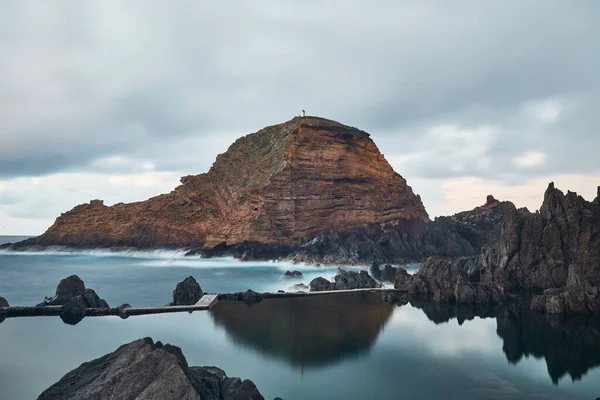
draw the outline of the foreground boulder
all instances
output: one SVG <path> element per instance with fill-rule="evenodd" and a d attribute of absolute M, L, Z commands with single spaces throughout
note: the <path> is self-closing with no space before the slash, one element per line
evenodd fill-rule
<path fill-rule="evenodd" d="M 95 399 L 143 399 L 150 400 L 175 399 L 198 400 L 260 400 L 264 399 L 252 381 L 227 377 L 224 371 L 215 367 L 189 367 L 180 347 L 154 342 L 151 338 L 140 339 L 120 347 L 115 351 L 98 359 L 83 364 L 67 374 L 59 381 L 43 392 L 37 399 L 43 400 L 56 399 L 72 400 Z"/>
<path fill-rule="evenodd" d="M 189 276 L 183 281 L 178 283 L 173 293 L 173 300 L 172 305 L 193 305 L 197 303 L 203 295 L 203 292 L 199 284 L 193 276 Z"/>
<path fill-rule="evenodd" d="M 47 298 L 36 306 L 56 306 L 60 305 L 64 306 L 70 303 L 79 305 L 84 308 L 109 308 L 109 306 L 105 300 L 100 298 L 93 289 L 86 288 L 84 282 L 76 275 L 73 275 L 61 280 L 57 287 L 55 296 Z"/>
<path fill-rule="evenodd" d="M 337 290 L 363 289 L 368 288 L 379 288 L 381 285 L 376 282 L 365 270 L 359 271 L 348 271 L 340 270 L 335 277 L 332 289 Z"/>

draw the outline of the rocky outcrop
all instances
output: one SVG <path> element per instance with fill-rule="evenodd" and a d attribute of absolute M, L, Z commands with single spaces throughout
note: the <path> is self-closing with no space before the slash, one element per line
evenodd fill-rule
<path fill-rule="evenodd" d="M 224 294 L 219 294 L 219 300 L 225 300 L 238 301 L 243 302 L 249 305 L 253 305 L 262 301 L 264 297 L 264 295 L 249 289 L 245 292 L 241 292 Z"/>
<path fill-rule="evenodd" d="M 54 399 L 74 400 L 85 399 L 142 399 L 233 400 L 243 399 L 260 400 L 264 399 L 252 381 L 227 377 L 224 371 L 215 367 L 189 367 L 187 362 L 180 348 L 168 344 L 164 345 L 160 342 L 155 342 L 150 338 L 145 338 L 123 345 L 113 352 L 98 359 L 83 364 L 66 375 L 59 381 L 43 392 L 38 398 L 39 400 Z"/>
<path fill-rule="evenodd" d="M 394 171 L 366 132 L 319 117 L 293 118 L 285 123 L 268 127 L 239 139 L 223 154 L 219 155 L 210 170 L 204 174 L 183 177 L 180 185 L 174 191 L 141 202 L 108 206 L 99 199 L 80 205 L 60 216 L 42 236 L 23 242 L 25 246 L 61 245 L 79 247 L 198 247 L 253 242 L 264 244 L 294 244 L 297 239 L 313 237 L 323 231 L 345 231 L 370 224 L 395 224 L 403 220 L 429 220 L 420 199 L 401 176 Z"/>
<path fill-rule="evenodd" d="M 348 271 L 340 270 L 336 275 L 333 283 L 330 290 L 347 290 L 354 289 L 377 288 L 381 286 L 369 275 L 367 271 Z"/>
<path fill-rule="evenodd" d="M 5 298 L 0 296 L 0 307 L 9 307 L 9 303 L 8 302 Z"/>
<path fill-rule="evenodd" d="M 294 278 L 301 279 L 303 278 L 303 274 L 299 271 L 295 270 L 291 272 L 290 271 L 286 271 L 283 276 L 285 278 Z"/>
<path fill-rule="evenodd" d="M 175 306 L 182 305 L 193 305 L 197 303 L 203 295 L 203 292 L 199 284 L 193 276 L 189 276 L 182 281 L 177 284 L 175 289 L 173 292 L 173 302 L 170 304 Z"/>
<path fill-rule="evenodd" d="M 86 288 L 84 282 L 76 275 L 73 275 L 61 280 L 57 287 L 55 296 L 46 298 L 43 302 L 37 305 L 41 307 L 46 306 L 62 306 L 65 308 L 75 307 L 76 308 L 109 308 L 107 302 L 99 297 L 93 289 Z"/>
<path fill-rule="evenodd" d="M 386 264 L 383 271 L 381 276 L 381 280 L 385 282 L 390 282 L 394 283 L 398 268 L 396 268 L 389 264 Z"/>
<path fill-rule="evenodd" d="M 317 291 L 325 291 L 332 290 L 333 286 L 332 282 L 331 282 L 326 279 L 321 277 L 317 277 L 312 280 L 309 285 L 310 287 L 310 291 L 316 292 Z"/>
<path fill-rule="evenodd" d="M 494 221 L 498 227 L 488 226 L 469 241 L 481 249 L 477 256 L 456 259 L 452 262 L 441 260 L 428 260 L 414 277 L 398 271 L 395 286 L 411 294 L 431 297 L 440 301 L 472 302 L 479 303 L 502 301 L 507 298 L 527 303 L 531 309 L 553 314 L 572 313 L 579 314 L 600 313 L 600 209 L 598 197 L 591 203 L 571 191 L 564 194 L 551 183 L 545 193 L 544 200 L 539 212 L 532 213 L 525 209 L 516 209 L 512 204 L 489 199 L 486 205 L 469 212 L 452 217 L 464 227 L 471 221 L 483 228 Z M 476 231 L 463 230 L 461 236 L 468 237 Z"/>
<path fill-rule="evenodd" d="M 410 296 L 429 298 L 435 301 L 442 302 L 464 304 L 497 304 L 504 301 L 504 293 L 498 288 L 492 285 L 471 281 L 466 271 L 456 264 L 442 259 L 431 258 L 427 260 L 416 275 L 411 275 L 402 268 L 397 269 L 395 288 L 404 291 Z"/>
<path fill-rule="evenodd" d="M 61 311 L 61 319 L 68 324 L 76 324 L 82 320 L 86 314 L 86 310 L 92 308 L 96 309 L 101 308 L 105 309 L 110 308 L 106 301 L 100 298 L 93 289 L 86 288 L 84 282 L 76 275 L 72 275 L 60 281 L 57 287 L 55 296 L 46 298 L 43 302 L 37 305 L 37 307 L 56 306 L 62 306 Z"/>

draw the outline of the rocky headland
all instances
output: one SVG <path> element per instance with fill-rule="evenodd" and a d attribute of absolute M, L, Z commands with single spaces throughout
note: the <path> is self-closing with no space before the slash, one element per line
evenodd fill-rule
<path fill-rule="evenodd" d="M 267 127 L 239 139 L 220 155 L 207 173 L 183 177 L 175 191 L 140 202 L 108 206 L 97 199 L 61 215 L 43 235 L 4 247 L 22 249 L 64 246 L 79 248 L 186 248 L 190 257 L 234 256 L 242 260 L 275 258 L 317 264 L 357 265 L 418 263 L 423 267 L 414 277 L 389 268 L 371 270 L 382 281 L 395 281 L 396 287 L 411 296 L 458 303 L 501 303 L 517 299 L 527 302 L 529 308 L 548 313 L 600 313 L 600 195 L 591 202 L 572 192 L 563 193 L 551 183 L 545 193 L 543 203 L 537 212 L 517 208 L 513 203 L 488 196 L 482 206 L 450 216 L 430 220 L 419 196 L 414 193 L 404 178 L 394 171 L 366 132 L 332 121 L 315 117 L 298 117 L 284 123 Z M 322 280 L 314 286 L 328 287 Z"/>

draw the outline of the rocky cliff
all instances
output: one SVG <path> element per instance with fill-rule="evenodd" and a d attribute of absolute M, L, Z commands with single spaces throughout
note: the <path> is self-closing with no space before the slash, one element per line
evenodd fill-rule
<path fill-rule="evenodd" d="M 462 237 L 469 237 L 474 231 L 464 230 L 471 226 L 479 226 L 485 229 L 469 242 L 478 241 L 479 252 L 473 256 L 456 259 L 452 262 L 435 259 L 427 260 L 420 272 L 413 276 L 407 276 L 398 271 L 396 287 L 414 295 L 432 297 L 436 300 L 463 303 L 497 303 L 514 297 L 526 301 L 531 309 L 554 314 L 570 313 L 581 314 L 600 314 L 600 194 L 592 203 L 573 192 L 562 193 L 551 182 L 544 195 L 544 200 L 539 212 L 532 213 L 525 209 L 516 209 L 512 203 L 495 203 L 452 217 L 457 225 L 451 231 L 461 231 Z"/>
<path fill-rule="evenodd" d="M 428 216 L 420 199 L 401 176 L 394 171 L 366 132 L 325 119 L 313 117 L 297 117 L 285 123 L 268 127 L 239 139 L 223 154 L 219 155 L 210 170 L 203 174 L 183 177 L 180 185 L 172 192 L 140 202 L 107 206 L 99 199 L 80 205 L 58 217 L 55 223 L 40 237 L 26 241 L 24 245 L 60 245 L 80 247 L 197 247 L 248 242 L 267 244 L 291 244 L 301 238 L 311 238 L 323 231 L 344 231 L 358 227 L 383 224 L 396 225 L 405 221 L 428 221 Z"/>

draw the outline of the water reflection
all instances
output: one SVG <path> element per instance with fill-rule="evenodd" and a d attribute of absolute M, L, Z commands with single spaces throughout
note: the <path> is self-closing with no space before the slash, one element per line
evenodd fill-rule
<path fill-rule="evenodd" d="M 532 356 L 545 359 L 550 378 L 556 385 L 560 378 L 568 374 L 572 380 L 580 380 L 590 369 L 600 365 L 600 316 L 575 316 L 567 317 L 555 315 L 545 315 L 525 310 L 512 310 L 508 309 L 497 317 L 497 333 L 503 340 L 503 350 L 508 361 L 514 364 L 518 363 L 523 357 Z"/>
<path fill-rule="evenodd" d="M 224 327 L 229 337 L 237 343 L 304 369 L 334 364 L 348 358 L 367 354 L 391 316 L 395 306 L 382 301 L 379 296 L 366 296 L 349 295 L 265 300 L 250 307 L 243 302 L 223 301 L 210 311 L 216 325 Z M 496 318 L 497 334 L 503 341 L 502 349 L 509 363 L 516 364 L 524 357 L 544 358 L 549 375 L 554 385 L 567 374 L 574 380 L 579 380 L 592 368 L 600 365 L 600 321 L 598 317 L 568 317 L 546 315 L 516 308 L 496 307 L 470 307 L 430 302 L 411 302 L 412 306 L 420 308 L 430 321 L 440 324 L 456 319 L 460 325 L 475 318 Z"/>
<path fill-rule="evenodd" d="M 210 312 L 217 326 L 223 326 L 228 334 L 236 343 L 256 349 L 265 354 L 282 359 L 292 365 L 302 368 L 312 368 L 337 363 L 346 358 L 367 353 L 373 345 L 378 335 L 393 313 L 394 305 L 382 301 L 379 296 L 359 296 L 350 294 L 345 295 L 263 300 L 262 302 L 249 306 L 242 302 L 220 301 Z"/>

